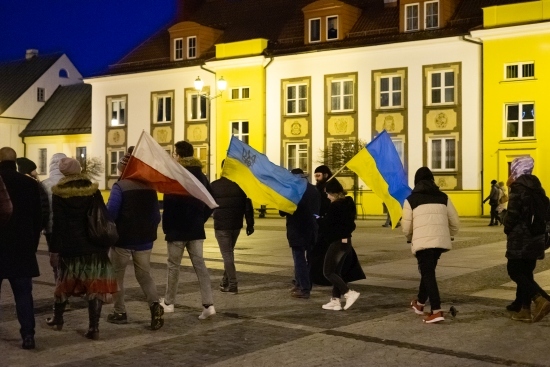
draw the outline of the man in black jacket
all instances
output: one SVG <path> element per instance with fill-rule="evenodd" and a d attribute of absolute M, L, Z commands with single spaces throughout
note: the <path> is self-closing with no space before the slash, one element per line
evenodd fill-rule
<path fill-rule="evenodd" d="M 3 180 L 13 206 L 13 214 L 5 226 L 0 228 L 0 287 L 3 279 L 9 279 L 16 305 L 17 318 L 21 326 L 20 332 L 23 341 L 22 348 L 27 349 L 35 349 L 34 337 L 35 331 L 35 323 L 33 307 L 32 286 L 32 278 L 39 276 L 39 271 L 36 254 L 42 228 L 40 195 L 37 181 L 16 171 L 16 152 L 11 148 L 5 147 L 0 149 L 0 176 Z"/>
<path fill-rule="evenodd" d="M 490 211 L 491 218 L 489 226 L 497 226 L 499 223 L 499 219 L 497 209 L 499 203 L 498 202 L 500 189 L 498 185 L 496 180 L 491 180 L 491 190 L 488 196 L 483 201 L 484 204 L 488 200 L 491 208 Z"/>
<path fill-rule="evenodd" d="M 236 183 L 222 176 L 221 178 L 212 182 L 212 194 L 219 206 L 213 213 L 215 234 L 224 263 L 224 274 L 220 286 L 220 291 L 225 293 L 238 294 L 238 285 L 234 260 L 234 250 L 238 237 L 243 226 L 243 216 L 245 217 L 247 225 L 246 230 L 247 237 L 254 232 L 254 222 L 253 209 L 251 201 Z"/>
<path fill-rule="evenodd" d="M 167 243 L 168 257 L 167 268 L 168 272 L 166 293 L 161 302 L 165 312 L 174 312 L 174 304 L 177 292 L 180 266 L 184 250 L 186 248 L 199 282 L 203 308 L 199 319 L 206 319 L 216 313 L 213 302 L 210 277 L 203 258 L 203 244 L 205 237 L 204 224 L 212 213 L 211 209 L 200 200 L 192 196 L 185 196 L 167 193 L 164 197 L 164 207 L 162 221 L 162 225 Z M 202 171 L 202 162 L 193 156 L 194 152 L 193 146 L 185 140 L 175 143 L 176 158 L 179 163 L 199 180 L 211 194 L 212 190 L 207 178 Z"/>

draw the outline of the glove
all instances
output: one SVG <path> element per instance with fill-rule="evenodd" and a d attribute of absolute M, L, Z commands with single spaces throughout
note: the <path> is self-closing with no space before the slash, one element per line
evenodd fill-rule
<path fill-rule="evenodd" d="M 246 228 L 246 232 L 247 236 L 249 236 L 254 233 L 254 227 L 252 226 L 247 226 Z"/>
<path fill-rule="evenodd" d="M 59 254 L 57 253 L 50 253 L 50 256 L 49 261 L 52 268 L 57 268 L 59 264 Z"/>

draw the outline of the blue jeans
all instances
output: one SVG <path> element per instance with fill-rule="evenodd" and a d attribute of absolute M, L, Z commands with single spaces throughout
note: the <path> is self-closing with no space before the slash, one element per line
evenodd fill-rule
<path fill-rule="evenodd" d="M 17 317 L 21 327 L 20 330 L 21 337 L 30 336 L 34 336 L 35 332 L 35 323 L 32 292 L 32 277 L 24 277 L 22 278 L 8 278 L 12 289 L 16 305 Z M 0 279 L 0 289 L 2 282 L 5 279 Z"/>
<path fill-rule="evenodd" d="M 295 273 L 296 286 L 305 293 L 310 293 L 311 287 L 308 264 L 306 258 L 306 247 L 292 247 L 292 251 L 294 263 Z"/>

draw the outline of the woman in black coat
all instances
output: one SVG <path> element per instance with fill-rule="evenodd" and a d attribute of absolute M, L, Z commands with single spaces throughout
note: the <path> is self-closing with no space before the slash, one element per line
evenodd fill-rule
<path fill-rule="evenodd" d="M 347 301 L 343 309 L 346 310 L 359 298 L 359 293 L 350 289 L 342 278 L 342 268 L 345 259 L 352 251 L 351 237 L 355 227 L 356 208 L 353 199 L 347 195 L 342 186 L 337 179 L 333 178 L 327 182 L 325 189 L 331 202 L 327 214 L 320 224 L 323 237 L 329 244 L 324 263 L 323 270 L 324 276 L 333 284 L 332 296 L 331 300 L 326 304 L 321 307 L 324 309 L 337 311 L 342 309 L 339 298 L 343 295 Z"/>
<path fill-rule="evenodd" d="M 70 158 L 62 158 L 59 164 L 59 169 L 65 176 L 52 189 L 52 202 L 53 220 L 51 250 L 53 258 L 59 258 L 59 266 L 57 283 L 55 291 L 54 317 L 47 320 L 47 324 L 61 330 L 64 322 L 63 313 L 69 296 L 85 296 L 88 301 L 89 321 L 89 328 L 85 336 L 90 339 L 98 340 L 99 336 L 98 326 L 103 302 L 112 302 L 112 294 L 118 290 L 112 267 L 108 255 L 108 249 L 94 246 L 90 240 L 88 234 L 87 213 L 94 199 L 93 195 L 100 195 L 97 183 L 92 183 L 86 175 L 81 174 L 81 167 L 77 160 Z"/>

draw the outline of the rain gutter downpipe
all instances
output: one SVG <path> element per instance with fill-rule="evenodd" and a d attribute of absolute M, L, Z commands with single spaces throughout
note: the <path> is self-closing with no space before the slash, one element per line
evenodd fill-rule
<path fill-rule="evenodd" d="M 267 72 L 266 70 L 269 65 L 273 62 L 274 58 L 273 56 L 266 54 L 265 56 L 269 57 L 270 59 L 264 67 L 264 79 L 266 83 L 266 85 L 263 92 L 264 96 L 263 100 L 265 104 L 267 104 Z M 267 110 L 267 105 L 265 105 L 264 108 L 264 120 L 265 128 L 264 132 L 263 141 L 264 148 L 267 154 L 267 136 L 266 138 L 267 132 L 266 134 L 267 126 L 267 115 L 266 108 Z"/>

